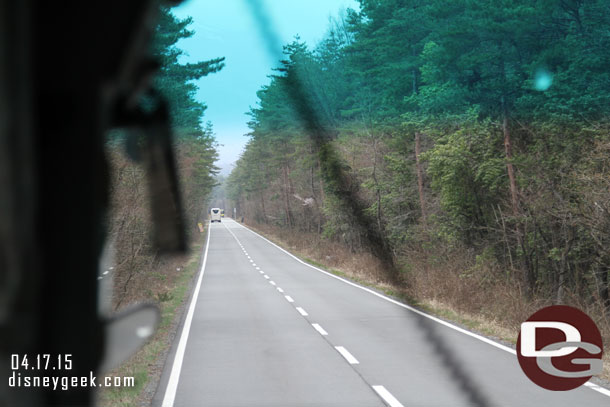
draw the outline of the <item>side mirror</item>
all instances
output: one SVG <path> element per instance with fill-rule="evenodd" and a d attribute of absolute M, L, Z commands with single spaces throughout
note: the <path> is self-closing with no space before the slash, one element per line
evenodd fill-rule
<path fill-rule="evenodd" d="M 105 324 L 106 346 L 104 352 L 104 356 L 100 368 L 100 372 L 108 372 L 117 367 L 126 360 L 140 348 L 153 334 L 156 330 L 160 319 L 160 314 L 158 309 L 155 305 L 149 304 L 140 304 L 119 313 L 108 319 Z"/>

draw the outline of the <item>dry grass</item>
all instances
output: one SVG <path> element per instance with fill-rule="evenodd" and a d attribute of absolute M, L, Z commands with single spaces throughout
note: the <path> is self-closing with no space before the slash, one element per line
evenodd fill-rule
<path fill-rule="evenodd" d="M 426 259 L 414 252 L 409 255 L 411 262 L 410 272 L 406 279 L 408 286 L 407 291 L 409 296 L 416 299 L 432 312 L 439 315 L 454 314 L 449 319 L 459 322 L 478 332 L 515 344 L 521 323 L 538 310 L 554 303 L 549 299 L 526 299 L 515 276 L 508 275 L 498 278 L 502 273 L 494 269 L 495 265 L 473 260 L 466 250 L 456 250 L 443 257 L 443 261 Z M 604 372 L 598 377 L 610 382 L 610 321 L 599 302 L 594 301 L 586 302 L 580 300 L 578 294 L 569 292 L 565 293 L 564 304 L 581 309 L 594 320 L 601 332 L 604 345 Z"/>
<path fill-rule="evenodd" d="M 108 220 L 108 234 L 112 237 L 115 254 L 115 261 L 113 274 L 112 311 L 118 311 L 135 303 L 148 302 L 156 303 L 161 311 L 161 323 L 153 339 L 111 375 L 135 377 L 136 384 L 135 388 L 104 389 L 99 395 L 101 405 L 123 407 L 142 405 L 149 405 L 155 390 L 167 349 L 172 343 L 177 319 L 184 299 L 187 294 L 192 276 L 195 274 L 200 257 L 200 249 L 204 235 L 193 232 L 190 255 L 169 257 L 159 256 L 152 242 L 153 226 L 150 213 L 147 180 L 142 168 L 125 157 L 121 149 L 114 145 L 109 145 L 107 151 L 111 172 L 111 191 L 112 213 Z M 185 215 L 191 225 L 195 225 L 198 206 L 192 202 L 185 206 Z M 192 171 L 192 160 L 182 160 L 184 154 L 179 154 L 180 172 L 183 176 L 189 175 L 188 171 Z M 193 191 L 186 190 L 182 192 L 186 196 Z"/>
<path fill-rule="evenodd" d="M 192 280 L 198 269 L 201 258 L 201 239 L 192 245 L 190 256 L 186 260 L 175 259 L 166 263 L 172 267 L 148 273 L 152 275 L 165 276 L 162 283 L 156 282 L 143 278 L 139 283 L 143 287 L 152 292 L 165 293 L 160 300 L 155 301 L 161 313 L 161 320 L 155 335 L 140 350 L 108 376 L 135 377 L 135 387 L 101 388 L 98 393 L 98 405 L 105 407 L 130 407 L 150 405 L 159 381 L 168 351 L 173 341 L 185 300 L 187 299 Z M 137 302 L 137 296 L 132 296 L 127 303 Z M 175 269 L 178 264 L 182 266 L 179 272 Z"/>
<path fill-rule="evenodd" d="M 337 270 L 351 277 L 363 278 L 377 284 L 387 283 L 388 279 L 379 262 L 370 253 L 351 253 L 344 245 L 321 238 L 319 234 L 292 231 L 263 224 L 247 224 L 265 235 L 269 236 L 276 242 L 287 249 L 299 253 L 300 256 L 321 264 L 328 268 Z"/>
<path fill-rule="evenodd" d="M 351 253 L 347 247 L 335 242 L 330 242 L 313 233 L 296 232 L 267 225 L 249 224 L 253 228 L 285 248 L 316 265 L 365 285 L 372 287 L 444 319 L 448 320 L 489 337 L 514 345 L 522 322 L 539 309 L 552 304 L 548 299 L 526 300 L 516 278 L 499 269 L 497 264 L 475 255 L 462 248 L 444 251 L 439 249 L 432 255 L 429 251 L 421 249 L 403 253 L 400 259 L 403 271 L 403 284 L 397 285 L 388 278 L 378 261 L 369 253 Z M 604 372 L 598 378 L 610 382 L 610 321 L 599 305 L 575 300 L 579 297 L 568 292 L 565 296 L 565 304 L 577 307 L 591 316 L 601 331 L 604 344 Z"/>

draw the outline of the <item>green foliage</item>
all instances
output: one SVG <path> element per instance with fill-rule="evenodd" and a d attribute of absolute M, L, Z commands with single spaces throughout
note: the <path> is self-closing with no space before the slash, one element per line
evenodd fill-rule
<path fill-rule="evenodd" d="M 202 124 L 205 108 L 205 104 L 195 99 L 195 95 L 198 88 L 194 82 L 209 74 L 219 71 L 224 65 L 224 58 L 217 58 L 206 61 L 182 64 L 179 60 L 184 53 L 177 45 L 178 41 L 190 37 L 195 33 L 188 28 L 192 23 L 192 17 L 181 20 L 174 16 L 169 8 L 161 6 L 159 10 L 159 18 L 151 46 L 151 53 L 161 62 L 161 68 L 154 80 L 154 85 L 163 97 L 168 101 L 177 154 L 177 164 L 180 170 L 182 193 L 184 197 L 184 208 L 187 213 L 189 225 L 200 219 L 213 188 L 216 184 L 215 177 L 219 172 L 215 164 L 218 158 L 217 145 L 211 123 Z"/>
<path fill-rule="evenodd" d="M 466 126 L 438 138 L 433 148 L 426 152 L 423 158 L 429 162 L 428 173 L 431 179 L 431 186 L 440 192 L 441 205 L 455 231 L 463 233 L 462 237 L 470 239 L 495 221 L 490 217 L 493 212 L 492 207 L 497 206 L 508 186 L 505 174 L 505 162 L 501 152 L 501 134 L 488 123 L 465 123 Z"/>
<path fill-rule="evenodd" d="M 195 94 L 198 88 L 193 82 L 211 73 L 219 71 L 224 65 L 224 58 L 216 58 L 211 60 L 194 63 L 180 64 L 179 59 L 184 52 L 175 45 L 179 40 L 190 37 L 195 33 L 187 28 L 193 21 L 190 17 L 183 20 L 177 19 L 167 7 L 161 7 L 159 13 L 159 21 L 156 27 L 150 52 L 157 57 L 161 64 L 161 69 L 155 79 L 154 85 L 169 102 L 172 125 L 179 137 L 198 138 L 203 131 L 201 121 L 206 107 L 202 102 L 195 100 Z"/>
<path fill-rule="evenodd" d="M 416 245 L 436 259 L 434 246 L 461 244 L 474 250 L 473 261 L 482 272 L 505 269 L 508 276 L 515 271 L 530 292 L 559 293 L 562 283 L 607 296 L 609 260 L 600 243 L 610 240 L 603 216 L 607 194 L 601 177 L 608 167 L 582 164 L 607 146 L 610 109 L 610 4 L 605 0 L 472 0 L 360 0 L 360 11 L 348 10 L 340 21 L 333 21 L 325 39 L 312 50 L 298 39 L 284 47 L 285 59 L 270 84 L 259 91 L 259 105 L 251 111 L 250 141 L 229 179 L 232 199 L 243 207 L 243 212 L 256 219 L 318 232 L 358 250 L 369 230 L 359 230 L 341 197 L 356 196 L 365 202 L 364 214 L 375 221 L 376 229 L 386 237 L 396 254 Z M 313 146 L 319 124 L 329 132 L 329 142 L 317 152 Z M 296 105 L 290 93 L 298 87 L 309 106 Z M 415 134 L 421 138 L 420 167 L 416 167 Z M 304 110 L 319 123 L 302 122 Z"/>
<path fill-rule="evenodd" d="M 180 158 L 185 165 L 184 170 L 187 172 L 183 178 L 185 184 L 186 197 L 189 202 L 194 204 L 195 211 L 200 212 L 204 206 L 211 193 L 213 188 L 217 185 L 216 176 L 219 170 L 214 163 L 218 160 L 217 143 L 213 131 L 211 123 L 207 122 L 205 128 L 200 131 L 196 137 L 183 138 L 179 139 L 178 146 Z M 199 216 L 198 212 L 195 216 Z"/>

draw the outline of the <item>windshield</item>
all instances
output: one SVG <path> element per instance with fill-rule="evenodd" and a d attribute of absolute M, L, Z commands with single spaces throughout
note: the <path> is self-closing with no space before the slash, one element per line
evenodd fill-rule
<path fill-rule="evenodd" d="M 152 79 L 124 97 L 121 86 L 82 87 L 83 93 L 128 99 L 126 112 L 103 111 L 121 122 L 104 136 L 105 156 L 90 160 L 108 168 L 110 213 L 104 217 L 106 241 L 92 288 L 97 290 L 101 345 L 96 400 L 98 406 L 406 406 L 606 406 L 610 400 L 610 111 L 610 3 L 605 0 L 308 0 L 235 0 L 218 2 L 191 0 L 177 7 L 159 6 L 145 51 L 153 59 L 132 70 Z M 35 356 L 16 355 L 0 363 L 10 364 L 9 387 L 24 387 Z M 162 243 L 182 241 L 177 229 L 185 231 L 189 253 L 173 257 L 161 256 Z M 69 377 L 70 356 L 52 354 L 50 367 Z M 62 152 L 36 152 L 49 162 L 62 160 Z M 146 313 L 137 318 L 129 312 L 143 302 Z M 136 130 L 143 116 L 153 124 Z M 54 230 L 38 230 L 39 235 L 53 236 Z M 90 231 L 101 242 L 102 230 Z"/>

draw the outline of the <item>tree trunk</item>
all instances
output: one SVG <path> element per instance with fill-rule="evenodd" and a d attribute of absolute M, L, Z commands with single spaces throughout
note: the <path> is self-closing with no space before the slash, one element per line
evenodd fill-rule
<path fill-rule="evenodd" d="M 324 180 L 322 176 L 320 178 L 319 176 L 320 190 L 320 195 L 321 205 L 323 208 L 326 197 L 325 196 L 325 189 Z M 317 163 L 318 168 L 321 168 L 321 165 L 319 157 L 318 156 Z"/>
<path fill-rule="evenodd" d="M 266 214 L 264 197 L 264 193 L 261 189 L 260 194 L 260 195 L 262 210 L 262 214 L 264 223 L 267 223 L 267 218 Z"/>
<path fill-rule="evenodd" d="M 509 115 L 504 95 L 501 99 L 502 109 L 502 127 L 503 131 L 505 152 L 507 173 L 508 173 L 512 212 L 516 222 L 515 227 L 515 233 L 517 241 L 517 245 L 522 248 L 522 256 L 524 272 L 523 281 L 526 285 L 526 294 L 528 298 L 532 298 L 536 284 L 537 275 L 535 276 L 532 263 L 530 257 L 529 245 L 527 239 L 527 222 L 524 226 L 517 217 L 519 214 L 519 209 L 518 192 L 516 182 L 514 167 L 512 163 L 512 145 L 509 127 Z"/>
<path fill-rule="evenodd" d="M 323 214 L 325 203 L 326 198 L 324 181 L 322 176 L 319 177 L 320 195 L 320 199 L 318 215 L 318 234 L 322 233 Z M 317 168 L 321 168 L 320 160 L 318 155 L 317 162 Z"/>
<path fill-rule="evenodd" d="M 610 316 L 610 283 L 609 278 L 610 270 L 607 261 L 609 260 L 610 256 L 603 256 L 597 263 L 593 274 L 595 278 L 600 299 L 604 307 L 606 314 Z"/>
<path fill-rule="evenodd" d="M 413 94 L 418 94 L 417 77 L 417 72 L 414 68 L 412 71 L 412 90 Z"/>
<path fill-rule="evenodd" d="M 283 175 L 284 181 L 284 201 L 285 207 L 286 223 L 289 228 L 292 228 L 293 224 L 292 215 L 289 201 L 290 197 L 290 191 L 288 183 L 288 174 L 287 165 L 285 162 L 282 168 Z"/>
<path fill-rule="evenodd" d="M 565 260 L 562 255 L 562 258 L 559 266 L 560 266 L 559 274 L 558 279 L 558 285 L 556 295 L 556 303 L 557 305 L 561 305 L 563 303 L 563 299 L 565 282 L 565 276 L 566 272 L 565 267 Z"/>
<path fill-rule="evenodd" d="M 412 77 L 412 92 L 414 95 L 419 93 L 418 88 L 418 84 L 417 77 L 418 69 L 414 67 L 414 68 L 411 69 Z M 411 52 L 411 57 L 416 58 L 417 53 L 415 47 L 412 47 Z"/>
<path fill-rule="evenodd" d="M 287 201 L 290 218 L 290 223 L 291 227 L 296 225 L 295 224 L 295 214 L 294 214 L 290 205 L 290 200 L 294 195 L 294 188 L 291 177 L 291 173 L 290 164 L 288 160 L 286 160 L 286 177 L 288 189 L 287 192 L 288 201 Z"/>
<path fill-rule="evenodd" d="M 603 268 L 599 273 L 599 277 L 601 281 L 600 290 L 599 294 L 604 306 L 607 315 L 610 315 L 610 295 L 609 290 L 610 286 L 609 277 L 608 279 L 609 272 L 607 268 Z"/>
<path fill-rule="evenodd" d="M 418 183 L 418 190 L 420 203 L 422 222 L 423 226 L 427 229 L 427 221 L 425 199 L 423 187 L 423 173 L 422 166 L 420 160 L 420 141 L 421 135 L 418 131 L 415 134 L 415 149 L 416 167 Z"/>
<path fill-rule="evenodd" d="M 508 123 L 508 109 L 507 109 L 504 97 L 502 97 L 503 118 L 503 122 L 502 126 L 503 130 L 505 152 L 507 163 L 506 163 L 510 186 L 511 200 L 511 204 L 514 216 L 518 214 L 518 195 L 515 176 L 514 173 L 514 167 L 512 163 L 512 146 L 510 133 Z"/>
<path fill-rule="evenodd" d="M 381 216 L 382 218 L 381 209 L 381 193 L 379 183 L 376 176 L 377 160 L 377 139 L 373 139 L 374 153 L 374 159 L 372 177 L 374 181 L 376 190 L 377 207 L 376 216 L 378 230 L 381 232 L 382 228 Z"/>

